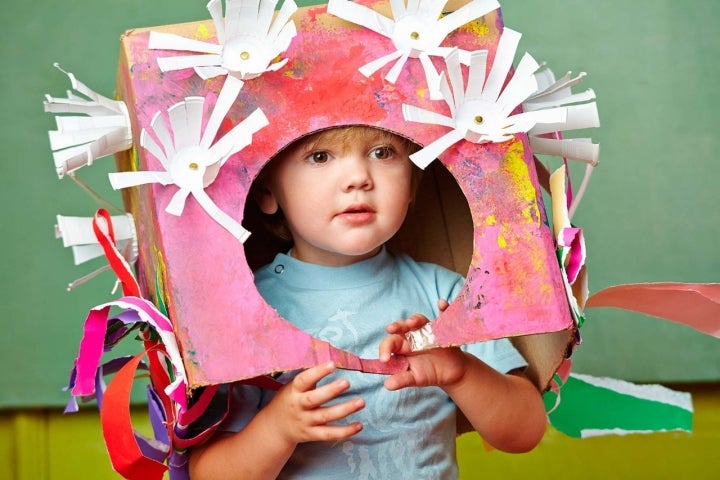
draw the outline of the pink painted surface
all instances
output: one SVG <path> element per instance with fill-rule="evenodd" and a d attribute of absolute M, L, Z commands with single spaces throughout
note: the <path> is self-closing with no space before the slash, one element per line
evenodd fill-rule
<path fill-rule="evenodd" d="M 383 367 L 373 360 L 361 360 L 297 329 L 266 304 L 255 288 L 243 246 L 210 218 L 191 197 L 181 217 L 170 216 L 163 211 L 177 187 L 156 185 L 139 188 L 129 205 L 135 216 L 141 241 L 140 266 L 147 293 L 155 292 L 155 269 L 161 269 L 160 281 L 186 364 L 190 387 L 238 380 L 272 372 L 306 367 L 332 358 L 345 368 L 384 371 L 403 367 L 402 363 Z M 315 130 L 343 125 L 363 124 L 385 128 L 426 145 L 447 132 L 445 128 L 404 121 L 401 110 L 403 102 L 447 114 L 445 102 L 429 101 L 420 62 L 410 59 L 395 86 L 382 79 L 389 66 L 367 79 L 356 68 L 395 49 L 389 40 L 366 29 L 333 19 L 325 13 L 325 6 L 302 9 L 296 20 L 299 32 L 285 56 L 290 60 L 283 69 L 246 82 L 229 117 L 235 124 L 260 106 L 271 124 L 254 135 L 252 145 L 231 158 L 206 192 L 223 211 L 241 221 L 250 183 L 267 160 L 293 140 Z M 507 144 L 477 145 L 460 141 L 440 158 L 457 180 L 470 204 L 475 227 L 473 259 L 466 284 L 455 303 L 433 324 L 438 344 L 463 344 L 501 337 L 557 331 L 573 326 L 550 233 L 546 223 L 531 155 L 524 135 Z M 209 113 L 225 78 L 203 81 L 189 71 L 160 73 L 155 58 L 177 54 L 147 50 L 148 30 L 129 31 L 122 41 L 126 64 L 121 60 L 120 89 L 133 117 L 136 142 L 140 129 L 148 127 L 153 116 L 189 96 L 207 96 L 206 108 Z M 502 23 L 497 12 L 485 16 L 487 24 L 475 23 L 452 34 L 445 43 L 471 50 L 488 49 L 491 63 Z M 210 21 L 157 28 L 206 41 L 213 28 Z M 158 160 L 137 146 L 140 170 L 161 170 Z"/>

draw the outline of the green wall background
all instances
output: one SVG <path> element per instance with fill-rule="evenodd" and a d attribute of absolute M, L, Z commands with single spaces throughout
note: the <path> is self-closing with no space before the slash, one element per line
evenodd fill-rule
<path fill-rule="evenodd" d="M 636 0 L 632 1 L 506 0 L 502 3 L 505 25 L 524 33 L 519 54 L 527 50 L 539 61 L 546 61 L 558 76 L 568 70 L 589 72 L 583 88 L 593 87 L 598 97 L 602 128 L 589 133 L 601 144 L 601 161 L 574 222 L 585 229 L 591 292 L 614 284 L 657 281 L 717 282 L 720 269 L 720 198 L 717 185 L 720 174 L 716 153 L 720 146 L 716 130 L 720 114 L 720 93 L 715 85 L 720 72 L 720 37 L 716 24 L 720 14 L 720 2 L 701 0 Z M 111 2 L 37 0 L 33 2 L 13 2 L 3 7 L 0 91 L 2 100 L 0 138 L 6 154 L 0 163 L 2 218 L 2 272 L 0 290 L 0 355 L 4 368 L 5 386 L 0 394 L 0 408 L 59 406 L 68 400 L 62 389 L 80 340 L 82 324 L 89 308 L 112 298 L 113 277 L 107 274 L 69 293 L 64 290 L 68 282 L 90 271 L 94 267 L 72 265 L 72 256 L 53 235 L 56 214 L 90 216 L 98 206 L 69 180 L 56 178 L 46 132 L 54 128 L 52 116 L 42 112 L 43 95 L 62 96 L 69 85 L 66 77 L 51 66 L 56 61 L 97 92 L 113 95 L 120 36 L 127 29 L 209 18 L 204 0 L 118 0 Z M 720 377 L 720 350 L 718 340 L 664 321 L 619 311 L 589 309 L 582 344 L 574 356 L 576 371 L 637 381 L 668 382 L 717 381 Z M 114 168 L 113 159 L 101 159 L 92 168 L 80 170 L 79 176 L 119 205 L 119 195 L 109 189 L 106 174 Z"/>

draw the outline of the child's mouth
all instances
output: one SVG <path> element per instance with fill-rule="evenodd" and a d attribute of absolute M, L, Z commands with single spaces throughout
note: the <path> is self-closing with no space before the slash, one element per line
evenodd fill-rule
<path fill-rule="evenodd" d="M 363 224 L 372 221 L 375 217 L 375 210 L 366 205 L 354 205 L 347 208 L 337 215 L 337 217 L 348 223 L 355 224 Z"/>

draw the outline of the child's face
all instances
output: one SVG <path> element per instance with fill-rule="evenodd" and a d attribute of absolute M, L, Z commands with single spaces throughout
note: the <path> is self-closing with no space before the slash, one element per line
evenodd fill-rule
<path fill-rule="evenodd" d="M 376 129 L 359 127 L 342 134 L 335 130 L 317 134 L 292 146 L 271 164 L 259 200 L 261 210 L 267 214 L 274 214 L 279 207 L 283 212 L 294 241 L 293 256 L 303 261 L 326 265 L 347 265 L 373 256 L 385 242 L 396 233 L 404 221 L 412 196 L 412 170 L 407 143 L 398 137 Z"/>

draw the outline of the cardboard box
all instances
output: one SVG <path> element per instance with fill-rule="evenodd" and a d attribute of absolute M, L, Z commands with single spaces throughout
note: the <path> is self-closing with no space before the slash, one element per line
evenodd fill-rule
<path fill-rule="evenodd" d="M 368 125 L 388 129 L 426 146 L 444 134 L 448 128 L 403 120 L 402 103 L 432 110 L 448 109 L 443 103 L 430 99 L 420 61 L 410 58 L 394 84 L 383 79 L 387 68 L 366 78 L 357 68 L 393 49 L 391 41 L 367 29 L 328 15 L 322 5 L 300 9 L 294 16 L 298 32 L 284 56 L 289 61 L 283 68 L 246 81 L 226 119 L 234 125 L 261 107 L 270 124 L 253 135 L 251 144 L 228 160 L 205 192 L 221 210 L 243 224 L 252 234 L 244 245 L 208 216 L 195 199 L 189 196 L 180 217 L 164 211 L 177 186 L 152 184 L 124 190 L 125 205 L 135 218 L 140 245 L 139 274 L 146 296 L 166 305 L 182 350 L 190 388 L 250 378 L 272 372 L 295 369 L 334 359 L 345 368 L 378 369 L 376 362 L 361 360 L 295 328 L 269 307 L 254 288 L 252 268 L 270 259 L 276 244 L 256 226 L 245 210 L 248 191 L 255 176 L 269 159 L 293 140 L 312 131 L 343 125 Z M 478 144 L 461 140 L 447 150 L 426 170 L 413 213 L 392 244 L 420 260 L 438 262 L 466 276 L 467 281 L 457 300 L 432 324 L 438 345 L 461 344 L 511 336 L 531 364 L 530 375 L 543 390 L 574 341 L 575 330 L 541 196 L 532 155 L 525 135 L 519 134 L 509 142 Z M 129 108 L 135 142 L 132 149 L 117 156 L 119 171 L 162 170 L 162 164 L 136 140 L 155 116 L 188 97 L 205 97 L 205 112 L 209 112 L 223 86 L 225 76 L 202 80 L 190 69 L 161 73 L 156 59 L 181 53 L 147 49 L 150 31 L 169 32 L 206 42 L 215 42 L 213 22 L 205 21 L 128 31 L 122 38 L 117 93 Z M 491 64 L 502 28 L 502 18 L 496 10 L 456 30 L 443 42 L 469 50 L 487 49 Z M 439 71 L 443 65 L 440 59 L 433 59 Z"/>

